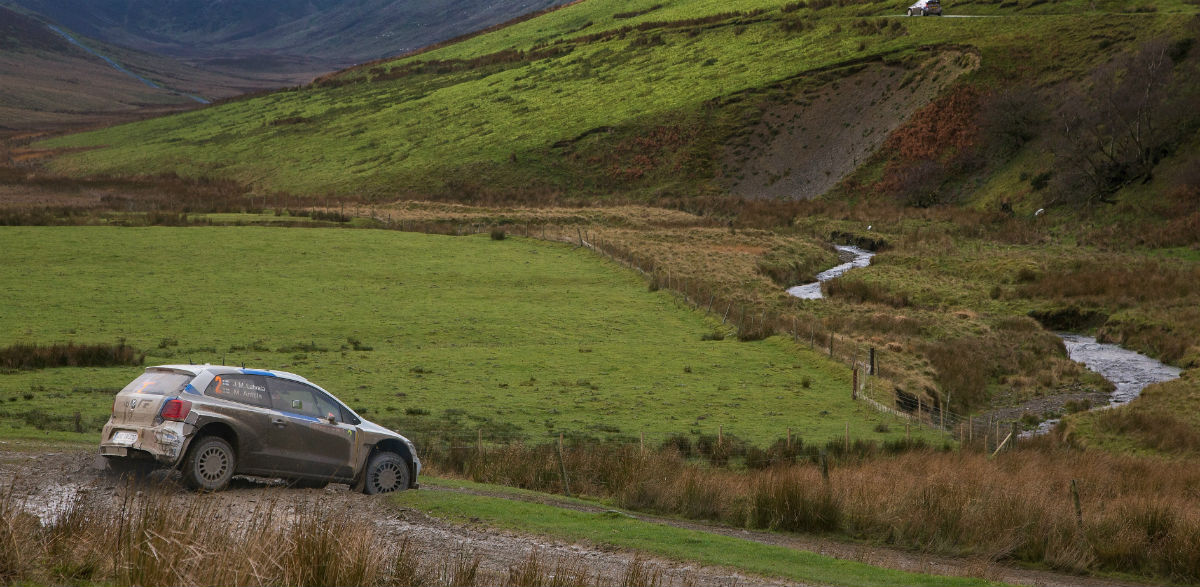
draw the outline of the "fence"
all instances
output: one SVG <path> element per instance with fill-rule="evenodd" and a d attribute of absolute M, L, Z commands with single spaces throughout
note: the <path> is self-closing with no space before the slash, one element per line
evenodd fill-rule
<path fill-rule="evenodd" d="M 730 298 L 718 296 L 716 287 L 702 279 L 681 277 L 654 260 L 604 236 L 600 231 L 582 224 L 465 222 L 461 221 L 405 221 L 376 215 L 375 208 L 370 208 L 370 217 L 394 230 L 463 236 L 501 230 L 529 238 L 569 244 L 592 251 L 642 275 L 651 288 L 668 291 L 675 301 L 719 320 L 741 340 L 758 340 L 774 335 L 789 335 L 797 345 L 804 345 L 852 368 L 851 396 L 908 425 L 942 431 L 962 443 L 978 444 L 990 451 L 1010 446 L 1016 439 L 1015 423 L 992 418 L 983 419 L 957 413 L 947 408 L 953 393 L 948 391 L 945 402 L 936 397 L 933 402 L 925 401 L 921 392 L 907 393 L 897 387 L 884 350 L 827 330 L 816 315 L 797 312 L 785 314 L 761 309 Z M 357 215 L 363 210 L 357 207 L 351 211 Z"/>

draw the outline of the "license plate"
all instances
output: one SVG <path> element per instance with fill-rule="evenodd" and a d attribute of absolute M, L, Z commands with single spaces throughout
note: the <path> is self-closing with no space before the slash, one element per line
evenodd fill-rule
<path fill-rule="evenodd" d="M 112 440 L 113 444 L 131 445 L 137 441 L 137 433 L 130 431 L 118 431 L 113 435 Z"/>

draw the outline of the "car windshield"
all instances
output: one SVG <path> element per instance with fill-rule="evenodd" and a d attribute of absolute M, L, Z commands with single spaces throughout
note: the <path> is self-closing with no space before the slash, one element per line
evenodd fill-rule
<path fill-rule="evenodd" d="M 181 392 L 193 376 L 169 371 L 150 371 L 143 374 L 123 388 L 121 393 L 136 393 L 158 395 L 172 395 Z"/>

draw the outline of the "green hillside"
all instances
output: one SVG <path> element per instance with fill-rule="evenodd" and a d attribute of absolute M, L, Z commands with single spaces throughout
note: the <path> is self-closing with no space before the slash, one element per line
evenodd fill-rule
<path fill-rule="evenodd" d="M 773 105 L 804 102 L 805 96 L 865 67 L 893 67 L 898 89 L 880 100 L 901 94 L 916 82 L 946 75 L 932 59 L 947 52 L 978 57 L 978 68 L 954 85 L 984 92 L 1016 84 L 1044 86 L 1082 77 L 1110 57 L 1159 36 L 1182 37 L 1197 7 L 1183 2 L 1158 3 L 1153 9 L 1123 2 L 1062 2 L 946 4 L 948 14 L 976 13 L 994 18 L 902 18 L 897 4 L 885 2 L 781 2 L 777 0 L 628 2 L 589 0 L 501 30 L 401 60 L 371 64 L 321 80 L 313 86 L 53 141 L 50 146 L 101 148 L 64 156 L 54 163 L 55 170 L 75 174 L 132 174 L 174 172 L 182 175 L 231 178 L 265 189 L 297 192 L 381 195 L 414 194 L 467 199 L 485 192 L 507 197 L 553 194 L 689 195 L 724 192 L 722 176 L 737 176 L 739 160 L 722 160 Z M 796 130 L 815 134 L 843 132 L 837 127 Z M 899 112 L 895 124 L 912 112 Z"/>

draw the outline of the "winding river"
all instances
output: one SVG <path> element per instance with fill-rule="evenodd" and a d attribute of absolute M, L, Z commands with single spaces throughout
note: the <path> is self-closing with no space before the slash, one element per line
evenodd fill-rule
<path fill-rule="evenodd" d="M 1114 344 L 1100 343 L 1094 338 L 1080 334 L 1060 332 L 1056 333 L 1063 341 L 1070 359 L 1083 364 L 1090 370 L 1099 374 L 1114 384 L 1115 390 L 1111 395 L 1110 403 L 1097 409 L 1124 405 L 1137 398 L 1146 386 L 1179 378 L 1182 370 Z M 787 293 L 802 299 L 822 299 L 821 283 L 841 275 L 854 268 L 868 267 L 875 253 L 854 246 L 836 245 L 839 255 L 850 260 L 818 274 L 817 282 L 788 288 Z M 1055 419 L 1042 422 L 1036 430 L 1024 432 L 1021 436 L 1042 434 L 1050 430 L 1059 421 Z"/>
<path fill-rule="evenodd" d="M 1070 359 L 1083 364 L 1090 370 L 1099 374 L 1114 384 L 1115 390 L 1111 395 L 1109 405 L 1093 408 L 1104 409 L 1128 404 L 1139 396 L 1144 388 L 1152 384 L 1169 381 L 1179 377 L 1182 370 L 1114 344 L 1100 343 L 1095 338 L 1079 334 L 1059 332 L 1057 334 L 1063 341 Z M 1045 434 L 1057 424 L 1059 419 L 1041 421 L 1035 430 L 1023 432 L 1020 436 L 1025 437 Z"/>
<path fill-rule="evenodd" d="M 791 295 L 803 299 L 822 299 L 821 283 L 839 276 L 854 268 L 866 267 L 870 265 L 870 260 L 875 254 L 874 252 L 848 245 L 834 245 L 842 258 L 850 257 L 849 261 L 817 274 L 818 281 L 813 283 L 791 287 L 786 291 Z"/>

